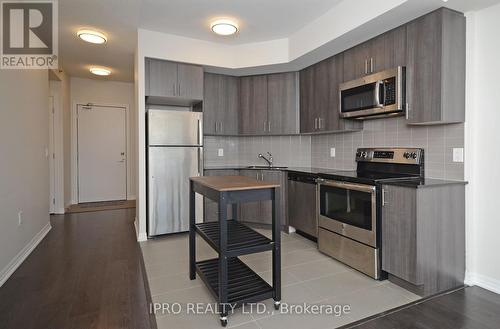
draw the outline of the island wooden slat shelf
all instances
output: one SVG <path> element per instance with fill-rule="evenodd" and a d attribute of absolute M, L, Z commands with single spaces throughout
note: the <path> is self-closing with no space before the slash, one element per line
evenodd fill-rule
<path fill-rule="evenodd" d="M 194 281 L 197 272 L 215 297 L 219 305 L 221 325 L 227 326 L 228 304 L 239 306 L 246 303 L 258 302 L 273 297 L 275 308 L 279 308 L 281 297 L 280 226 L 278 215 L 279 200 L 277 190 L 278 184 L 263 182 L 249 177 L 237 176 L 208 176 L 204 177 L 191 177 L 190 182 L 190 228 L 189 247 L 190 279 Z M 272 239 L 268 238 L 245 225 L 236 221 L 238 203 L 272 200 Z M 272 265 L 273 273 L 272 285 L 270 285 L 240 260 L 237 256 L 265 251 L 272 250 Z M 218 203 L 219 211 L 219 222 L 196 223 L 195 204 L 195 196 L 196 192 Z M 196 232 L 219 254 L 219 258 L 200 261 L 196 262 Z M 232 205 L 232 220 L 227 220 L 227 205 Z"/>

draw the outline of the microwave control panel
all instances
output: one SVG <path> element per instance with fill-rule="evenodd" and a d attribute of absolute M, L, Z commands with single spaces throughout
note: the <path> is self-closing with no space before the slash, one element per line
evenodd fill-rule
<path fill-rule="evenodd" d="M 384 101 L 384 105 L 392 105 L 396 103 L 396 79 L 397 78 L 394 77 L 384 80 L 384 90 L 385 96 Z"/>

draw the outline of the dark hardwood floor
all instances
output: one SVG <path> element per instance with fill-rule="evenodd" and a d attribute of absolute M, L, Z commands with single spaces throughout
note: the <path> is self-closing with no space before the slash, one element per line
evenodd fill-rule
<path fill-rule="evenodd" d="M 135 209 L 116 210 L 56 216 L 51 217 L 52 229 L 46 237 L 0 289 L 0 328 L 45 329 L 81 329 L 120 328 L 147 329 L 156 327 L 154 317 L 149 315 L 149 290 L 143 276 L 144 268 L 141 252 L 137 243 L 133 224 Z"/>
<path fill-rule="evenodd" d="M 473 287 L 467 287 L 450 293 L 419 302 L 414 303 L 408 307 L 403 307 L 393 312 L 389 311 L 384 314 L 376 316 L 369 320 L 360 321 L 355 324 L 351 324 L 341 328 L 372 329 L 474 329 L 496 329 L 500 328 L 500 295 L 496 294 L 484 289 L 475 286 Z"/>

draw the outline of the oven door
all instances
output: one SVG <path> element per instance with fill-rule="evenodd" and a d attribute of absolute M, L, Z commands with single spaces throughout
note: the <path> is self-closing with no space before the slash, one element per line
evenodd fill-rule
<path fill-rule="evenodd" d="M 371 185 L 358 184 L 335 181 L 325 181 L 320 183 L 318 188 L 319 220 L 319 226 L 344 236 L 375 248 L 377 247 L 376 198 L 376 187 Z"/>

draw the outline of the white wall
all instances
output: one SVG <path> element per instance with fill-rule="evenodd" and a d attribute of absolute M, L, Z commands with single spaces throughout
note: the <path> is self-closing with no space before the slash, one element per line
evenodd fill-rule
<path fill-rule="evenodd" d="M 500 122 L 500 105 L 498 101 L 498 94 L 500 90 L 500 66 L 498 62 L 500 58 L 500 40 L 498 36 L 500 29 L 500 5 L 496 5 L 473 13 L 467 13 L 468 25 L 467 106 L 466 141 L 466 178 L 469 182 L 467 194 L 467 280 L 469 284 L 475 284 L 500 293 L 500 258 L 498 254 L 500 250 L 500 232 L 499 197 L 500 175 L 499 167 L 500 159 L 500 132 L 498 126 Z"/>
<path fill-rule="evenodd" d="M 133 83 L 119 82 L 103 80 L 96 80 L 72 77 L 70 83 L 72 111 L 74 114 L 75 108 L 75 104 L 80 103 L 110 104 L 125 105 L 129 106 L 128 126 L 129 126 L 128 140 L 129 152 L 128 157 L 127 180 L 127 192 L 129 200 L 136 198 L 136 146 L 136 135 L 137 119 L 134 85 Z M 76 183 L 73 178 L 72 186 L 74 192 L 76 188 Z M 73 192 L 72 200 L 76 201 L 76 196 Z"/>
<path fill-rule="evenodd" d="M 32 249 L 50 229 L 49 218 L 49 168 L 46 153 L 48 148 L 49 138 L 48 74 L 46 70 L 0 70 L 0 214 L 0 286 Z M 22 224 L 18 225 L 18 211 L 22 211 Z"/>

